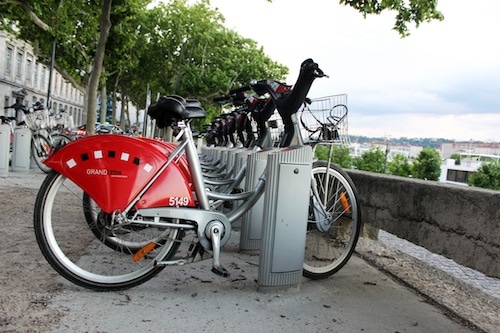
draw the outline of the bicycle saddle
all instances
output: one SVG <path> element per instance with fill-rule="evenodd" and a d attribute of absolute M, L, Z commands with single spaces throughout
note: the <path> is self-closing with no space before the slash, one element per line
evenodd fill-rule
<path fill-rule="evenodd" d="M 182 120 L 197 118 L 204 118 L 206 114 L 199 101 L 191 99 L 184 99 L 183 97 L 175 95 L 161 97 L 156 103 L 151 104 L 148 108 L 148 115 L 157 121 L 157 125 L 160 129 L 170 125 L 174 119 L 184 119 Z"/>

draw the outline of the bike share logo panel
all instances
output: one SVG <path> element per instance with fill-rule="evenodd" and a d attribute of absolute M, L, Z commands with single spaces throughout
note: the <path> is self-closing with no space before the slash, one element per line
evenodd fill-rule
<path fill-rule="evenodd" d="M 132 157 L 129 153 L 123 152 L 117 152 L 113 150 L 108 150 L 106 156 L 102 150 L 95 150 L 89 156 L 89 153 L 84 153 L 80 154 L 79 158 L 71 158 L 66 161 L 66 165 L 71 169 L 78 165 L 81 161 L 83 167 L 85 168 L 85 162 L 91 160 L 91 156 L 95 160 L 100 160 L 105 158 L 112 159 L 113 164 L 118 161 L 129 162 L 139 167 L 141 162 L 140 158 L 136 157 Z M 114 168 L 86 168 L 85 174 L 91 176 L 109 176 L 115 178 L 129 178 L 124 172 L 125 171 Z M 141 167 L 145 172 L 150 173 L 153 168 L 152 164 L 146 163 Z"/>

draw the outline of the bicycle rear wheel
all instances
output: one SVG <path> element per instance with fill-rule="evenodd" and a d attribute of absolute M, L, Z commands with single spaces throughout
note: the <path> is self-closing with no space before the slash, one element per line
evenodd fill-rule
<path fill-rule="evenodd" d="M 331 163 L 329 169 L 326 161 L 318 161 L 313 164 L 312 175 L 316 181 L 317 191 L 317 200 L 311 197 L 303 271 L 304 276 L 313 279 L 320 279 L 328 277 L 340 270 L 348 261 L 353 253 L 358 240 L 361 229 L 361 211 L 357 191 L 349 175 L 337 165 Z"/>
<path fill-rule="evenodd" d="M 112 218 L 111 214 L 104 213 L 94 200 L 93 201 L 87 193 L 83 193 L 83 210 L 87 224 L 94 235 L 103 243 L 114 250 L 130 254 L 134 254 L 152 242 L 155 244 L 155 247 L 163 245 L 169 237 L 170 229 L 162 230 L 164 229 L 153 228 L 149 226 L 135 226 L 129 225 L 125 227 L 119 228 L 113 226 Z M 171 255 L 175 254 L 181 242 L 175 242 L 168 256 L 164 260 L 169 259 Z M 184 233 L 182 230 L 179 234 L 179 238 L 183 237 Z M 140 229 L 141 231 L 138 235 L 137 231 Z"/>
<path fill-rule="evenodd" d="M 52 146 L 48 138 L 40 134 L 34 134 L 32 138 L 31 145 L 31 149 L 32 155 L 36 165 L 45 173 L 51 172 L 51 169 L 43 163 L 48 157 Z"/>
<path fill-rule="evenodd" d="M 172 252 L 177 248 L 176 244 L 182 236 L 182 232 L 179 228 L 162 229 L 154 227 L 136 226 L 128 224 L 126 228 L 118 226 L 112 230 L 117 234 L 122 232 L 135 239 L 148 240 L 145 247 L 136 252 L 126 248 L 126 243 L 121 244 L 122 248 L 110 248 L 103 239 L 98 239 L 85 219 L 82 189 L 61 174 L 54 171 L 47 176 L 41 187 L 36 200 L 34 212 L 34 226 L 37 242 L 43 254 L 52 267 L 60 274 L 71 282 L 86 288 L 103 291 L 127 289 L 149 280 L 162 270 L 165 266 L 159 266 L 155 263 L 171 256 Z M 151 241 L 151 232 L 157 229 L 155 235 L 162 235 L 162 240 L 155 243 Z"/>

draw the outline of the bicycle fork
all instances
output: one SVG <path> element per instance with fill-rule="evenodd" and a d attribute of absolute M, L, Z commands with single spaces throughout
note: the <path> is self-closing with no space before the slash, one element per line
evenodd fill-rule
<path fill-rule="evenodd" d="M 311 191 L 312 211 L 314 219 L 316 223 L 317 228 L 322 232 L 328 231 L 330 227 L 332 222 L 328 215 L 326 208 L 326 204 L 322 203 L 318 190 L 318 185 L 316 180 L 314 176 L 312 176 L 311 183 Z M 326 198 L 326 192 L 325 195 Z"/>

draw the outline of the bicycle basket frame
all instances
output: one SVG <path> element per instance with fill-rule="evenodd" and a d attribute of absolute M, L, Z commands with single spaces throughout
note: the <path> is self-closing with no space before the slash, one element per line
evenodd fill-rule
<path fill-rule="evenodd" d="M 42 110 L 38 110 L 25 113 L 25 121 L 27 125 L 31 130 L 36 131 L 42 129 L 47 128 L 49 124 L 49 115 L 48 110 L 44 109 Z"/>
<path fill-rule="evenodd" d="M 329 96 L 312 100 L 310 104 L 303 106 L 300 111 L 300 123 L 302 134 L 306 141 L 333 142 L 342 142 L 342 134 L 347 134 L 347 119 L 348 109 L 346 105 L 347 101 L 347 94 L 336 95 Z"/>

